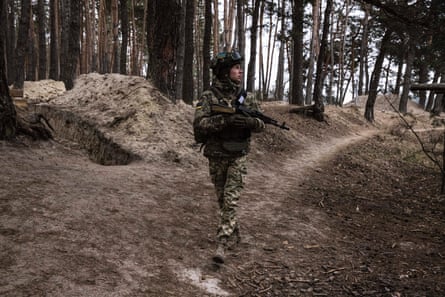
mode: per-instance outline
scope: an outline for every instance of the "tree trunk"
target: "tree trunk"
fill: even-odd
[[[185,30],[186,24],[187,2],[192,0],[181,0],[181,7],[178,22],[179,20],[179,36],[178,41],[176,61],[177,65],[176,74],[176,79],[175,94],[174,103],[184,98],[184,85],[185,79],[184,81],[185,55],[185,51],[186,35]]]
[[[377,95],[377,91],[380,79],[381,71],[388,44],[389,44],[392,32],[387,29],[382,39],[380,51],[377,57],[371,79],[369,90],[368,100],[367,100],[366,104],[364,118],[370,122],[374,122],[374,107]]]
[[[113,73],[120,73],[119,69],[120,65],[119,64],[120,60],[119,49],[119,17],[118,4],[118,0],[112,0],[111,3],[111,11],[112,33],[112,46],[111,53],[112,51],[111,58],[111,64],[112,64],[110,68]]]
[[[2,1],[2,3],[6,4],[8,8],[3,11],[3,16],[1,16],[3,23],[2,28],[8,28],[5,34],[5,38],[6,42],[5,46],[6,48],[6,70],[5,68],[7,74],[8,84],[9,85],[14,82],[12,80],[16,77],[15,60],[16,53],[15,52],[15,47],[17,36],[16,32],[15,11],[15,0],[9,0],[7,1]]]
[[[66,54],[65,66],[62,70],[61,75],[61,79],[64,83],[67,90],[72,89],[74,85],[74,81],[77,73],[77,68],[80,51],[80,1],[69,1],[69,16],[67,43],[68,46]]]
[[[185,57],[183,65],[184,69],[183,86],[183,90],[182,97],[185,103],[192,105],[194,97],[194,73],[193,69],[194,61],[194,39],[193,34],[194,30],[195,8],[195,0],[187,0],[186,6],[185,29],[185,49],[184,53]]]
[[[365,63],[367,62],[366,55],[367,57],[368,47],[368,41],[369,25],[368,27],[369,21],[369,17],[370,5],[368,4],[364,4],[365,16],[364,14],[363,23],[363,29],[361,45],[360,50],[360,57],[359,76],[358,95],[360,96],[364,94],[363,87],[364,89],[364,83],[365,67]]]
[[[428,64],[422,61],[419,67],[419,83],[427,83],[428,81]],[[420,91],[419,92],[419,105],[425,108],[426,101],[427,97],[427,95],[426,91],[422,90]]]
[[[0,140],[5,140],[11,139],[15,137],[17,125],[16,122],[16,114],[13,102],[9,94],[9,90],[7,81],[6,70],[5,51],[6,29],[9,27],[6,25],[7,19],[3,17],[7,11],[7,5],[6,1],[2,1],[0,5],[0,17],[1,15],[0,24]]]
[[[252,21],[251,31],[250,50],[250,59],[248,64],[247,75],[247,83],[246,90],[249,92],[253,92],[255,87],[255,79],[256,59],[257,53],[256,49],[258,32],[258,28],[259,14],[261,2],[260,0],[255,0],[254,3],[255,3],[253,12]]]
[[[175,83],[174,76],[176,64],[175,65],[176,51],[178,40],[178,30],[179,22],[177,17],[181,8],[174,0],[156,0],[151,2],[147,11],[147,41],[149,61],[147,68],[147,78],[151,79],[156,87],[166,94],[170,94],[174,91]],[[164,34],[157,34],[162,31]],[[164,13],[168,10],[168,14]]]
[[[121,28],[122,40],[120,56],[120,73],[123,74],[127,74],[127,60],[128,38],[128,6],[127,4],[128,0],[120,0],[120,11]]]
[[[443,101],[444,97],[444,95],[443,93],[431,92],[435,95],[434,106],[432,110],[432,115],[434,115],[439,116],[440,114],[443,110],[444,106],[445,106]],[[441,77],[440,82],[443,83],[445,82],[445,78],[442,74]]]
[[[211,80],[210,73],[210,65],[211,57],[210,53],[212,30],[212,0],[205,0],[204,23],[203,49],[203,89],[209,89]]]
[[[58,0],[50,0],[50,63],[49,78],[55,80],[59,80],[59,46],[58,42],[59,42],[58,34],[59,22],[58,23],[59,15],[59,9]]]
[[[434,95],[435,93],[430,91],[428,98],[428,101],[425,110],[429,112],[432,110],[434,101]],[[437,83],[439,79],[440,75],[440,71],[438,71],[436,70],[434,74],[433,81],[433,83]]]
[[[291,88],[290,103],[298,105],[304,105],[303,88],[303,49],[304,51],[303,42],[303,34],[304,0],[295,0],[293,5],[292,24],[293,27],[292,32],[293,41],[292,54]]]
[[[399,63],[398,68],[396,80],[396,85],[394,90],[394,94],[399,95],[400,93],[401,80],[402,76],[403,66],[405,58],[405,54],[406,50],[404,46],[402,46],[399,51],[399,60],[398,58]]]
[[[24,82],[25,78],[25,62],[28,45],[29,39],[29,32],[31,13],[31,0],[22,0],[21,14],[17,44],[15,52],[16,54],[16,60],[15,64],[16,72],[16,76],[14,80],[14,88],[23,89]]]
[[[413,64],[415,53],[415,48],[414,44],[410,41],[409,44],[408,53],[406,62],[406,66],[403,85],[403,91],[400,99],[399,106],[399,110],[402,114],[406,114],[407,110],[408,96],[411,83],[411,72]]]
[[[213,3],[214,15],[211,19],[213,20],[213,54],[216,55],[219,51],[220,53],[220,45],[219,26],[219,1],[217,0],[213,0]]]
[[[312,96],[313,76],[315,61],[317,59],[319,50],[319,36],[320,14],[320,0],[315,0],[312,5],[312,18],[313,24],[311,41],[310,45],[309,62],[306,84],[306,92],[305,97],[306,95],[305,103],[309,105],[312,103]]]
[[[313,95],[315,111],[314,115],[316,119],[320,121],[324,121],[324,106],[322,98],[322,93],[323,85],[326,73],[326,61],[327,43],[327,39],[329,31],[330,23],[330,17],[332,9],[333,4],[333,0],[327,0],[327,3],[324,15],[323,34],[321,42],[320,51],[319,57],[317,63],[316,79],[314,87],[314,95]]]
[[[285,45],[286,41],[285,36],[286,32],[285,19],[284,15],[286,2],[287,1],[283,0],[279,3],[281,3],[281,7],[280,11],[281,19],[280,18],[281,25],[279,39],[280,44],[279,48],[278,63],[277,69],[275,93],[274,96],[276,100],[282,101],[284,96],[284,71]]]
[[[38,0],[37,20],[38,26],[39,49],[39,62],[38,79],[41,80],[46,79],[47,71],[47,62],[46,39],[46,23],[45,4],[45,0]]]

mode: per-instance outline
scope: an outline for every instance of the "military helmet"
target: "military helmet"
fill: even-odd
[[[221,76],[223,72],[222,71],[222,70],[229,69],[233,66],[237,64],[240,64],[243,59],[239,52],[235,51],[230,51],[232,52],[221,52],[219,53],[212,59],[211,64],[211,68],[213,72],[213,74],[217,76]]]

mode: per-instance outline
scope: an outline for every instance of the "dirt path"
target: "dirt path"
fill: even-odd
[[[138,162],[125,166],[106,167],[92,163],[81,153],[55,142],[33,143],[30,147],[2,142],[0,158],[3,170],[0,176],[1,189],[1,278],[0,291],[3,296],[34,296],[177,296],[181,291],[184,296],[200,296],[217,292],[221,295],[230,294],[218,286],[219,274],[211,276],[212,272],[207,265],[214,247],[215,217],[216,212],[212,187],[208,179],[206,161],[199,168],[188,168],[169,163],[152,163]],[[287,220],[278,213],[292,190],[298,185],[300,177],[317,168],[339,150],[370,135],[370,132],[339,139],[309,148],[295,159],[276,163],[277,168],[265,169],[252,162],[246,182],[246,188],[240,208],[240,216],[244,226],[245,247],[249,254],[248,260],[262,255],[268,243],[267,238],[277,234],[264,234],[265,240],[258,238],[262,224],[276,225],[280,221]],[[290,242],[300,240],[298,233],[294,238],[288,236]]]

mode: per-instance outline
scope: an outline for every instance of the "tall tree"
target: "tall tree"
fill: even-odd
[[[184,62],[183,93],[182,97],[184,102],[191,105],[193,103],[194,95],[194,76],[193,72],[194,58],[194,41],[193,34],[194,30],[195,8],[195,0],[187,0],[186,6],[185,29],[185,48],[184,53],[185,57]]]
[[[12,99],[9,94],[9,90],[7,81],[6,70],[6,65],[5,56],[6,45],[4,41],[6,40],[7,18],[3,16],[7,13],[7,1],[1,1],[0,4],[0,139],[10,139],[14,137],[16,133],[17,124],[16,121],[16,114]]]
[[[258,33],[259,14],[261,2],[260,0],[253,0],[254,4],[253,11],[251,26],[250,52],[250,58],[248,64],[247,73],[247,77],[246,90],[253,93],[255,85],[255,77],[256,61],[257,53],[256,49]]]
[[[287,39],[286,38],[286,33],[285,8],[286,2],[285,0],[281,0],[279,9],[280,23],[281,24],[280,33],[278,36],[278,40],[280,44],[279,47],[278,62],[276,79],[275,88],[275,92],[274,96],[276,100],[283,100],[284,94],[284,68],[285,48]]]
[[[1,17],[4,22],[5,26],[2,28],[7,28],[5,36],[6,45],[5,46],[5,54],[7,58],[6,61],[6,69],[7,73],[8,85],[12,83],[15,78],[16,74],[15,61],[15,47],[17,38],[16,29],[16,15],[15,11],[16,11],[15,0],[10,0],[1,2],[7,5],[7,9],[3,11],[3,16]]]
[[[327,0],[327,2],[324,14],[323,30],[322,35],[320,50],[319,56],[317,62],[316,74],[316,78],[314,86],[314,93],[313,97],[314,101],[314,115],[317,120],[322,121],[324,120],[324,106],[322,98],[322,92],[324,81],[325,80],[327,63],[326,59],[327,45],[328,47],[327,41],[330,25],[330,17],[332,10],[333,0]]]
[[[58,0],[50,0],[50,63],[49,78],[55,80],[59,80],[59,40],[58,35],[59,21],[59,9]]]
[[[310,46],[309,61],[307,78],[306,85],[306,96],[305,100],[306,104],[312,104],[312,93],[313,77],[313,73],[315,62],[319,52],[319,40],[320,8],[320,0],[314,0],[312,6],[312,22],[313,20],[312,30],[311,34],[312,34]]]
[[[61,79],[64,83],[67,90],[72,89],[74,85],[74,81],[77,73],[77,69],[78,61],[80,54],[80,1],[71,0],[64,3],[70,7],[66,7],[68,11],[63,14],[68,16],[68,23],[67,40],[64,41],[68,44],[64,49],[66,52],[64,55],[65,58],[61,73]]]
[[[121,0],[119,1],[120,5],[120,11],[119,9],[120,14],[121,28],[122,40],[120,56],[120,73],[122,74],[126,74],[127,72],[127,61],[128,39],[128,24],[129,20],[128,15],[128,0]]]
[[[212,28],[212,0],[204,0],[204,6],[205,4],[204,13],[204,25],[203,48],[202,47],[203,54],[203,89],[209,89],[211,80],[210,75],[210,68],[211,54],[210,50],[211,46]]]
[[[147,12],[147,38],[148,54],[147,77],[153,81],[156,87],[165,93],[170,94],[174,91],[175,83],[175,76],[174,74],[176,66],[175,60],[176,56],[176,51],[178,40],[178,30],[179,22],[177,17],[181,8],[178,4],[176,0],[155,0],[150,2]],[[163,31],[163,35],[158,33]]]
[[[25,78],[25,64],[27,51],[28,47],[30,22],[31,16],[31,0],[22,0],[21,12],[19,30],[16,48],[15,52],[16,56],[15,62],[16,76],[14,80],[14,88],[23,89],[24,82]]]
[[[46,23],[45,2],[47,1],[42,0],[38,0],[37,19],[38,29],[39,51],[39,60],[38,79],[41,80],[46,78],[47,72],[47,53],[46,46],[47,48],[46,35]]]
[[[370,122],[374,122],[374,107],[377,95],[381,72],[384,59],[388,46],[390,42],[392,31],[387,29],[382,39],[380,51],[376,60],[370,83],[368,99],[367,98],[364,117]]]
[[[292,29],[292,38],[293,42],[292,53],[292,63],[291,87],[290,104],[304,105],[303,88],[303,32],[304,28],[303,26],[304,20],[304,0],[293,0]]]

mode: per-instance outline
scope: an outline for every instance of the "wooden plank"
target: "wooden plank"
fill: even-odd
[[[9,93],[10,91],[10,96],[15,98],[16,97],[23,97],[23,91],[24,93],[23,89],[20,89],[10,88]]]
[[[427,91],[428,90],[433,91],[439,93],[445,93],[445,83],[440,83],[428,84],[424,83],[426,84],[412,84],[410,88],[412,91],[423,90]]]

